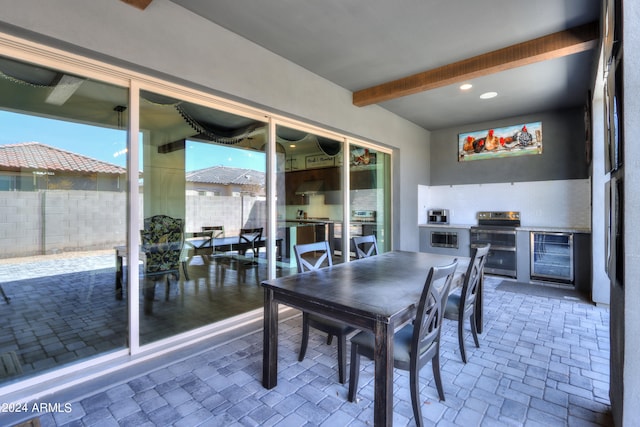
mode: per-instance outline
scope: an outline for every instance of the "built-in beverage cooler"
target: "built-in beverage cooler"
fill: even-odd
[[[530,232],[531,256],[531,279],[537,279],[569,284],[573,284],[574,280],[573,239],[573,233],[541,232]]]

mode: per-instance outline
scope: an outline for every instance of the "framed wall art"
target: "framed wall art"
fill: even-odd
[[[499,128],[488,129],[465,133],[458,134],[458,162],[528,155],[542,154],[542,122],[532,122]]]

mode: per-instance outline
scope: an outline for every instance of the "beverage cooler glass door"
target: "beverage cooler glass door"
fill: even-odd
[[[572,284],[574,280],[573,255],[573,235],[569,233],[537,232],[531,232],[530,236],[531,250],[531,279],[544,279],[556,282]]]

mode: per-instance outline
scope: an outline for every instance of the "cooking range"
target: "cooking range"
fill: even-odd
[[[485,264],[484,270],[488,273],[516,278],[517,273],[516,232],[516,227],[520,227],[520,212],[510,211],[486,211],[477,213],[478,225],[470,227],[470,238],[471,248],[475,248],[486,245],[488,242],[491,246]]]

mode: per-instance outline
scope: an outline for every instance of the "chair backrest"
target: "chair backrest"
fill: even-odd
[[[253,253],[254,256],[257,257],[259,248],[257,243],[262,239],[263,228],[262,227],[258,228],[246,228],[240,229],[239,239],[239,243],[244,244],[248,244]]]
[[[375,235],[367,235],[365,236],[356,236],[352,237],[352,240],[355,250],[356,259],[360,259],[370,257],[378,254],[378,250],[377,243]]]
[[[459,311],[459,319],[465,319],[463,315],[468,314],[473,310],[480,281],[482,277],[484,265],[490,248],[490,243],[485,246],[473,249],[471,260],[465,274],[463,286],[461,292]]]
[[[299,273],[306,271],[316,270],[323,267],[333,266],[330,247],[328,241],[321,241],[312,243],[304,244],[294,245],[294,251],[296,258]]]
[[[432,347],[431,344],[435,342],[439,343],[440,332],[446,303],[453,278],[457,265],[457,258],[453,263],[444,266],[432,267],[429,272],[424,286],[418,306],[417,314],[414,323],[414,328],[411,349],[411,354],[430,359],[431,355],[424,351]]]
[[[141,232],[141,241],[146,257],[145,269],[146,273],[162,273],[178,271],[184,242],[184,221],[178,218],[174,218],[164,215],[157,215],[144,219],[144,228]]]
[[[220,225],[216,226],[202,226],[201,229],[203,232],[206,231],[211,231],[211,237],[214,238],[221,238],[225,236],[224,226],[223,225]]]

